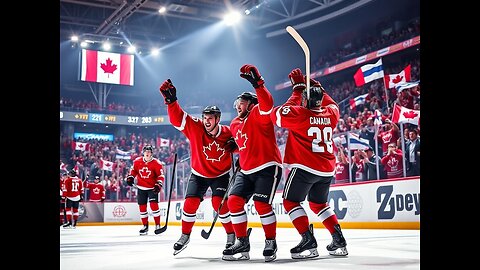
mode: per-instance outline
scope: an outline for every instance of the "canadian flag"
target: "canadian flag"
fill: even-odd
[[[82,55],[81,78],[82,81],[128,85],[132,86],[134,78],[134,55],[125,54],[121,54],[106,52],[82,49]]]
[[[89,145],[88,143],[76,142],[72,142],[74,150],[87,151],[88,153],[89,149]]]
[[[418,126],[419,125],[420,117],[420,110],[415,110],[400,106],[396,104],[395,104],[393,109],[392,118],[392,122],[397,123],[408,123],[413,124]]]
[[[170,141],[169,139],[165,139],[161,138],[160,141],[160,146],[163,147],[168,147],[170,145]]]
[[[403,70],[397,74],[391,74],[385,75],[385,85],[387,89],[394,88],[398,85],[400,85],[411,81],[411,66],[409,65]]]
[[[101,159],[100,162],[101,168],[102,170],[113,171],[113,162],[108,161]]]

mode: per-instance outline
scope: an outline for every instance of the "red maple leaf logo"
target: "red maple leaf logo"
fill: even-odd
[[[147,168],[149,167],[143,167],[143,168],[139,170],[139,174],[140,174],[142,178],[149,178],[151,173],[151,171]]]
[[[98,187],[96,187],[92,190],[94,194],[99,194],[100,190]]]
[[[218,146],[220,145],[214,141],[212,143],[207,146],[203,146],[203,152],[205,155],[207,160],[214,161],[220,161],[220,159],[225,153],[225,149]]]
[[[113,166],[112,165],[112,164],[108,162],[105,162],[104,166],[107,167]]]
[[[403,113],[403,115],[406,119],[407,118],[413,119],[416,118],[418,115],[419,114],[411,110],[409,111],[407,111]]]
[[[387,163],[389,167],[396,169],[399,164],[399,160],[394,157],[390,159]]]
[[[248,139],[248,137],[239,130],[239,132],[238,130],[235,138],[234,138],[239,148],[238,150],[240,151],[246,148],[246,142]]]
[[[83,149],[85,145],[81,143],[78,143],[77,146],[78,148]]]
[[[101,67],[104,71],[104,73],[111,73],[113,76],[113,72],[117,69],[117,65],[115,64],[112,65],[112,61],[109,57],[106,61],[106,63],[103,63],[100,65]]]
[[[403,76],[400,76],[398,73],[397,76],[391,81],[395,84],[396,84],[402,81],[403,80]]]

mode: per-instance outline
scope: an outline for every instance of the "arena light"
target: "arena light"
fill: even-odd
[[[136,47],[132,45],[128,47],[127,52],[130,53],[135,53],[136,49]]]
[[[231,26],[237,24],[241,19],[241,15],[240,13],[236,11],[233,11],[225,15],[223,20],[226,25]]]
[[[164,14],[166,12],[166,8],[163,6],[157,11],[161,14]]]

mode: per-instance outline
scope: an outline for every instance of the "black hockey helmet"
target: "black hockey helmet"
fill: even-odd
[[[77,172],[73,169],[72,168],[69,172],[68,170],[68,175],[72,177],[73,177],[77,176]]]
[[[310,88],[309,99],[307,102],[306,106],[307,108],[311,108],[320,106],[323,98],[324,89],[319,82],[312,80],[311,79],[311,84]],[[306,101],[307,97],[307,93],[305,89],[302,94],[303,97]]]
[[[208,106],[207,106],[203,109],[202,114],[214,114],[214,115],[219,117],[221,116],[221,112],[219,107],[214,105],[210,105]]]
[[[152,152],[153,154],[153,146],[151,145],[145,145],[142,150],[142,154],[143,153],[148,150]]]
[[[236,97],[238,98],[236,99],[241,99],[239,98],[249,101],[251,101],[251,103],[256,104],[258,104],[258,99],[256,94],[251,92],[244,92]]]

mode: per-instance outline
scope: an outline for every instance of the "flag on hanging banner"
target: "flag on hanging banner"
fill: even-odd
[[[89,150],[89,143],[76,142],[72,142],[72,145],[74,150],[78,150],[86,152],[90,151]]]
[[[100,160],[100,169],[109,171],[113,171],[113,162],[108,161],[101,159]]]
[[[390,89],[402,84],[410,81],[411,79],[411,65],[409,65],[399,73],[397,74],[391,74],[385,75],[385,85],[387,89]]]
[[[353,110],[358,106],[364,104],[367,96],[368,96],[368,93],[355,97],[354,99],[350,99],[349,103],[350,105],[350,109]]]
[[[409,124],[419,125],[420,117],[420,110],[415,110],[411,109],[395,104],[393,109],[392,116],[392,122],[397,123],[411,123]]]
[[[374,112],[373,116],[374,122],[374,126],[380,127],[383,123],[382,118],[382,114],[377,108]]]
[[[395,87],[398,93],[399,92],[400,92],[404,90],[418,86],[420,82],[420,80],[419,80],[415,82],[408,82],[400,84]]]
[[[377,79],[384,78],[384,75],[382,63],[382,59],[381,58],[374,64],[368,64],[360,67],[354,75],[354,78],[356,86],[358,87]]]
[[[170,141],[171,140],[167,139],[160,138],[160,147],[169,147],[170,145]]]
[[[119,159],[129,160],[131,159],[131,155],[130,152],[124,151],[121,150],[117,148],[116,151],[116,157],[114,158]]]
[[[359,135],[351,132],[349,132],[349,149],[352,150],[362,149],[365,150],[371,147],[369,143],[369,140],[365,139],[359,137]]]
[[[82,49],[81,81],[83,81],[103,83],[118,84],[133,86],[134,74],[134,55],[126,54],[122,54],[106,52]]]

